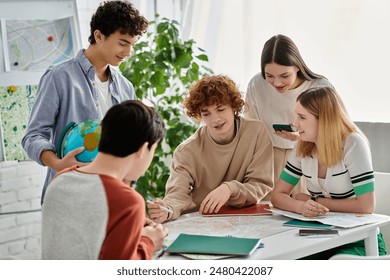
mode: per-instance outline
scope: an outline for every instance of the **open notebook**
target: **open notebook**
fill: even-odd
[[[166,250],[166,252],[171,253],[188,253],[197,254],[220,255],[250,255],[260,244],[260,239],[248,238],[225,237],[221,236],[196,235],[188,234],[180,234],[174,241]]]
[[[204,213],[201,215],[206,216],[238,216],[243,215],[241,216],[250,215],[272,215],[269,204],[268,204],[262,203],[264,204],[257,204],[244,207],[240,208],[234,207],[227,205],[223,205],[217,213]]]

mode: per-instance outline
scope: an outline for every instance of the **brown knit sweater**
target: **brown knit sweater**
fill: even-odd
[[[204,198],[224,182],[231,188],[231,198],[227,201],[229,205],[240,207],[258,202],[266,196],[272,189],[274,184],[273,163],[273,152],[272,143],[265,126],[261,121],[241,118],[238,131],[232,142],[223,145],[215,143],[211,137],[206,125],[201,127],[193,135],[178,146],[174,153],[170,171],[170,176],[167,183],[164,201],[175,211],[170,219],[176,219],[183,213],[197,211]]]

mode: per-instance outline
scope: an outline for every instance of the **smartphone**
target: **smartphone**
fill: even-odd
[[[273,124],[273,129],[276,131],[282,131],[282,130],[286,131],[293,132],[295,131],[293,127],[289,124]]]
[[[338,230],[332,229],[299,229],[299,236],[311,236],[316,237],[333,236],[338,235]]]

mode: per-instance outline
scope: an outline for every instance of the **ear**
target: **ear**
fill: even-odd
[[[94,33],[95,41],[97,42],[101,42],[105,37],[101,32],[100,30],[95,30]]]
[[[144,155],[148,150],[148,142],[145,142],[139,149],[136,153],[136,154],[138,158],[142,159]]]

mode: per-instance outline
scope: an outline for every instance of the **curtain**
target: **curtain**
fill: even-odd
[[[275,0],[271,1],[261,0],[183,0],[185,4],[182,31],[184,39],[194,39],[200,47],[206,50],[210,60],[210,67],[218,74],[226,74],[235,80],[244,93],[251,77],[260,71],[260,57],[263,45],[272,35],[281,34],[289,36],[297,45],[305,62],[314,72],[326,76],[342,96],[353,119],[359,121],[375,121],[390,122],[390,114],[387,107],[390,102],[390,91],[387,85],[390,61],[390,33],[387,28],[390,24],[390,0],[379,0],[375,1],[365,0]]]

